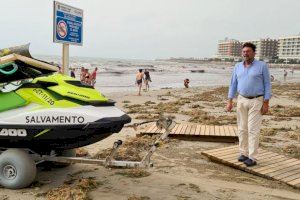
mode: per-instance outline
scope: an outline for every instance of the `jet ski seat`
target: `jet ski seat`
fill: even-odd
[[[25,100],[13,91],[5,93],[0,91],[0,112],[8,110],[13,109],[24,106],[27,104],[26,100]]]

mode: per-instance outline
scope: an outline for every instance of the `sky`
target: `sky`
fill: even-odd
[[[217,52],[217,43],[226,37],[241,40],[246,40],[264,38],[277,38],[283,36],[296,35],[300,33],[300,0],[169,0],[59,0],[59,1],[84,10],[84,17],[83,46],[70,46],[70,56],[77,56],[107,58],[140,59],[150,59],[176,57],[190,57],[201,58],[214,56]],[[53,0],[0,0],[1,4],[0,11],[1,15],[0,20],[1,27],[0,32],[0,49],[31,42],[30,52],[34,55],[61,55],[63,45],[53,42]]]

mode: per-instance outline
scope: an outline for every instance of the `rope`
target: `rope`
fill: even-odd
[[[18,66],[14,63],[12,62],[8,62],[10,63],[1,64],[0,67],[0,71],[2,74],[9,75],[13,74],[18,70]],[[4,70],[3,68],[8,67],[6,66],[10,66],[11,64],[13,67],[13,69],[9,71]]]

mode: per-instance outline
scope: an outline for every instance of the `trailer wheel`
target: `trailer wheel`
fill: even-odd
[[[36,165],[33,159],[24,151],[20,149],[11,149],[4,151],[0,156],[0,185],[10,189],[18,189],[26,187],[30,185],[34,180],[36,176]]]

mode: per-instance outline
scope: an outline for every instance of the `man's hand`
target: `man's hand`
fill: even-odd
[[[261,109],[261,114],[264,115],[268,112],[269,108],[269,101],[265,101],[264,100],[263,105]]]
[[[233,107],[233,103],[231,98],[230,101],[229,99],[226,107],[226,108],[228,112],[232,112],[231,111]]]

